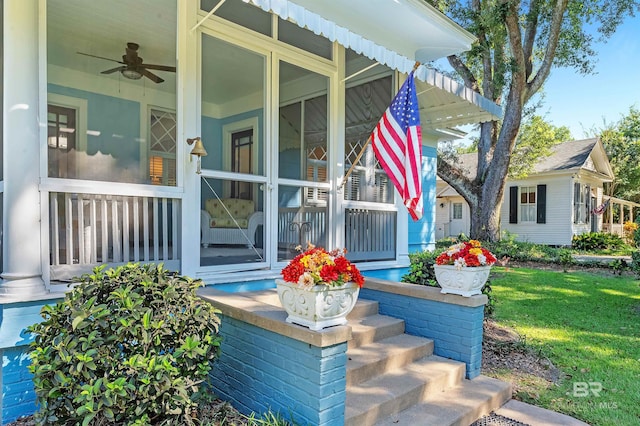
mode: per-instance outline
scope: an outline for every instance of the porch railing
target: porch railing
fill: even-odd
[[[278,213],[278,247],[288,249],[295,252],[295,247],[300,244],[304,250],[308,241],[317,246],[326,246],[326,233],[327,215],[326,208],[320,207],[309,207],[297,208],[279,208]]]
[[[179,267],[180,229],[179,224],[181,199],[149,196],[129,196],[64,192],[50,192],[49,197],[50,219],[50,252],[51,280],[64,279],[103,263],[116,264],[131,262],[162,262],[169,267]]]
[[[345,214],[345,237],[346,247],[348,251],[347,257],[352,261],[375,260],[388,260],[395,259],[396,255],[396,212],[392,211],[388,211],[367,209],[346,209]]]

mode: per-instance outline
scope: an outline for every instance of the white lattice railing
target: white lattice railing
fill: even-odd
[[[370,260],[388,260],[395,259],[396,255],[396,212],[392,211],[388,211],[365,209],[346,209],[345,214],[345,241],[348,252],[348,258],[353,261]]]
[[[180,199],[145,196],[98,195],[93,194],[58,192],[51,192],[49,196],[50,230],[50,252],[51,280],[64,279],[102,263],[117,264],[131,262],[163,262],[168,266],[179,263],[180,234],[179,230],[180,206]]]

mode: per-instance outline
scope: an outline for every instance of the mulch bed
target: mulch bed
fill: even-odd
[[[550,386],[556,383],[563,377],[563,373],[547,358],[541,356],[533,351],[526,343],[514,330],[497,324],[489,318],[484,324],[483,354],[482,363],[482,373],[491,376],[497,376],[502,380],[511,381],[514,399],[522,399],[524,394],[535,399],[535,395],[527,395],[528,389],[524,383],[530,382],[532,378],[544,381]]]

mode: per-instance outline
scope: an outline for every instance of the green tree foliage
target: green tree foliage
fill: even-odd
[[[632,106],[628,113],[616,123],[606,126],[598,131],[610,161],[616,179],[606,188],[607,193],[612,196],[640,203],[640,157],[640,110]]]
[[[566,126],[558,127],[546,122],[540,115],[534,115],[521,126],[512,156],[508,175],[512,178],[524,178],[532,171],[534,166],[539,159],[550,155],[552,146],[572,139],[570,131]]]
[[[93,273],[74,280],[78,283],[62,302],[41,309],[44,321],[29,328],[35,338],[31,344],[31,366],[39,410],[36,416],[40,424],[77,425],[99,424],[128,425],[194,425],[195,396],[202,381],[206,379],[219,350],[217,310],[195,295],[195,291],[202,283],[166,270],[162,266],[130,264],[113,269],[96,268]]]
[[[535,94],[539,92],[553,68],[570,67],[583,74],[593,72],[596,54],[593,48],[594,42],[605,41],[625,18],[638,10],[638,2],[630,0],[575,0],[527,1],[513,0],[465,1],[431,0],[430,2],[477,37],[478,41],[469,52],[448,57],[449,63],[467,87],[503,106],[503,120],[480,124],[478,146],[478,166],[476,175],[468,177],[448,156],[439,156],[438,175],[455,189],[469,204],[471,211],[471,236],[478,239],[496,241],[499,237],[499,212],[505,189],[505,183],[516,141],[527,105]],[[595,28],[597,36],[591,35]]]

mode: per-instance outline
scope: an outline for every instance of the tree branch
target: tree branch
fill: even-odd
[[[477,197],[473,182],[468,178],[460,168],[453,165],[438,153],[437,175],[448,184],[471,205],[477,204]]]
[[[448,55],[447,58],[449,63],[454,69],[462,78],[464,82],[465,86],[470,88],[479,94],[479,86],[477,80],[473,74],[460,58],[456,55]]]
[[[537,33],[538,19],[540,11],[540,0],[532,0],[529,11],[527,14],[526,25],[523,48],[526,64],[526,68],[525,70],[527,78],[532,74],[533,68],[533,51],[535,39]]]
[[[568,0],[556,0],[549,32],[549,37],[546,46],[544,58],[539,69],[527,85],[524,95],[524,102],[530,99],[533,95],[539,91],[550,72],[558,45],[562,24],[564,14],[567,8]]]

